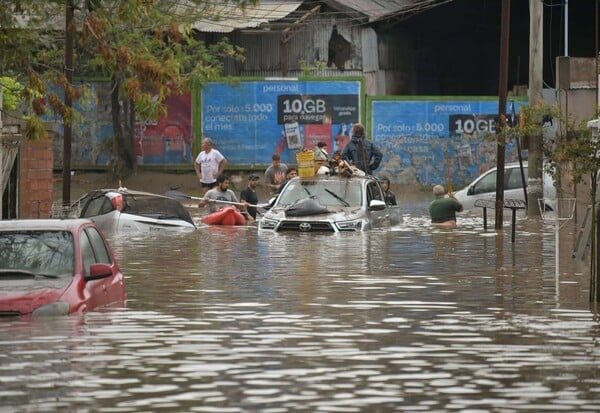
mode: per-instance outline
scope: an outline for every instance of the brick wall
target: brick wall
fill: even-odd
[[[53,159],[52,140],[48,138],[36,142],[28,141],[24,138],[21,142],[20,152],[19,203],[19,219],[34,218],[48,218],[51,212],[53,199]]]

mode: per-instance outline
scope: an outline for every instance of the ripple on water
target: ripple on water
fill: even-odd
[[[596,342],[600,330],[588,308],[587,276],[564,259],[558,281],[555,276],[554,233],[518,220],[517,242],[512,244],[507,232],[484,231],[480,217],[459,217],[458,231],[431,230],[424,203],[405,209],[401,226],[358,234],[258,236],[255,228],[230,229],[201,227],[197,232],[171,237],[110,239],[127,279],[129,298],[126,308],[43,322],[0,323],[0,398],[6,411],[119,411],[262,412],[481,411],[598,411],[600,382],[597,377],[600,356]]]

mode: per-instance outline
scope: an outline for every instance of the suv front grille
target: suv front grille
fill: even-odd
[[[310,232],[334,232],[334,229],[330,223],[326,222],[300,221],[282,221],[278,227],[278,231],[287,231]],[[310,227],[306,226],[310,224]]]

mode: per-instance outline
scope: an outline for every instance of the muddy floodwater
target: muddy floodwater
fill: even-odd
[[[401,203],[403,224],[394,228],[354,234],[262,234],[253,227],[200,227],[194,234],[135,236],[108,234],[126,278],[129,299],[125,307],[58,319],[0,322],[0,411],[33,412],[266,412],[585,412],[600,411],[600,329],[588,304],[589,276],[571,257],[575,230],[567,225],[560,231],[559,266],[557,271],[554,226],[535,220],[519,220],[513,245],[508,222],[502,235],[484,229],[480,215],[460,219],[459,230],[431,230],[425,200]]]

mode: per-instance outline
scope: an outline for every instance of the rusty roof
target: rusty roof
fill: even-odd
[[[434,7],[454,1],[455,0],[321,0],[321,2],[330,6],[330,7],[349,12],[357,12],[367,16],[369,22],[374,22],[387,19],[400,19],[408,17],[430,9]]]
[[[280,0],[262,0],[256,5],[249,5],[244,8],[228,3],[222,2],[218,2],[205,14],[213,16],[212,17],[200,20],[193,24],[193,28],[202,32],[217,32],[226,33],[238,29],[243,29],[256,28],[266,23],[283,19],[298,8],[304,1]]]

